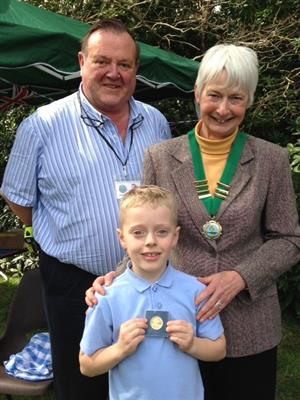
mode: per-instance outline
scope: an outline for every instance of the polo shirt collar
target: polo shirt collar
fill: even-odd
[[[168,265],[165,272],[164,273],[160,278],[159,280],[155,282],[151,282],[137,275],[132,271],[131,266],[132,268],[131,261],[129,261],[127,265],[126,273],[129,281],[136,290],[140,292],[144,292],[145,291],[154,285],[156,285],[164,287],[171,287],[172,284],[174,280],[175,271],[173,267],[169,263]]]

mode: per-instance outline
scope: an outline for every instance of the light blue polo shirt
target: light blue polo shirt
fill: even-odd
[[[195,298],[205,287],[196,278],[176,270],[170,264],[158,282],[154,283],[144,280],[132,272],[129,268],[119,277],[115,280],[112,286],[106,288],[106,296],[98,296],[98,304],[88,311],[81,346],[82,351],[89,356],[99,349],[108,346],[118,341],[119,328],[122,323],[133,318],[144,317],[147,310],[157,310],[168,311],[171,320],[180,319],[188,321],[193,324],[196,336],[215,340],[223,334],[223,328],[219,316],[200,324],[196,319],[196,315],[199,308],[195,304]],[[204,398],[202,381],[198,364],[198,360],[183,352],[167,338],[146,337],[138,347],[135,353],[125,359],[109,372],[110,400],[200,400]]]
[[[24,207],[33,207],[33,226],[35,238],[45,253],[56,258],[62,262],[73,264],[94,274],[103,275],[112,270],[125,255],[117,236],[117,229],[119,225],[119,203],[116,192],[116,182],[124,180],[140,180],[143,168],[144,152],[148,147],[170,137],[170,130],[167,120],[156,108],[130,98],[130,119],[125,143],[121,138],[114,123],[107,117],[96,110],[80,91],[80,97],[75,93],[38,109],[21,123],[6,168],[1,190],[10,201]]]

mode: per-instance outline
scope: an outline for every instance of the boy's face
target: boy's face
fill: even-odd
[[[122,228],[118,231],[121,244],[128,254],[131,259],[132,265],[132,270],[138,275],[150,281],[154,281],[158,280],[165,270],[167,261],[170,256],[171,250],[176,246],[180,228],[174,224],[174,219],[169,208],[163,205],[155,208],[146,204],[140,207],[130,208],[125,211]]]

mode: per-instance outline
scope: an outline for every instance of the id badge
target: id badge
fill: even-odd
[[[115,183],[116,195],[118,200],[122,199],[122,198],[129,190],[133,189],[138,186],[140,186],[140,181],[138,180],[116,180]]]

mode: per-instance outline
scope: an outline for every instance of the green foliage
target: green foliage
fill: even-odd
[[[298,139],[297,143],[293,144],[289,143],[288,147],[292,161],[291,164],[291,166],[294,172],[299,173],[300,173],[300,142]]]
[[[9,110],[5,113],[1,114],[0,123],[0,141],[1,145],[0,150],[0,186],[3,179],[4,171],[15,136],[16,129],[25,116],[29,114],[33,110],[29,107],[18,107]],[[9,209],[5,204],[4,200],[0,196],[0,208],[2,211],[0,214],[0,231],[15,229],[21,226],[20,221],[11,213]]]
[[[278,282],[278,286],[280,302],[281,306],[284,311],[289,310],[300,319],[300,263],[293,268],[282,276],[281,277]]]
[[[27,252],[19,254],[18,255],[0,259],[0,277],[5,280],[7,280],[10,278],[19,278],[28,270],[36,268],[38,265],[38,260],[37,256],[32,256],[27,250]]]
[[[21,122],[25,116],[29,115],[33,110],[33,108],[26,106],[18,106],[20,107],[12,108],[7,111],[0,114],[0,141],[1,145],[0,150],[0,184],[2,181],[5,167],[7,163],[9,155],[14,139],[17,127]]]
[[[294,319],[288,312],[285,312],[283,319],[283,336],[281,344],[279,347],[278,356],[277,379],[277,387],[276,400],[295,400],[300,398],[300,345],[299,324],[299,320]]]
[[[0,141],[1,145],[0,150],[0,181],[1,183],[4,171],[8,158],[11,147],[13,143],[15,132],[17,127],[22,120],[24,116],[24,110],[21,106],[10,110],[5,114],[1,114],[0,123]]]
[[[0,312],[0,330],[1,334],[4,331],[6,318],[7,318],[8,305],[9,305],[12,299],[14,292],[19,281],[19,280],[15,279],[11,279],[8,281],[1,281],[1,277],[0,279],[0,305],[1,303]]]

